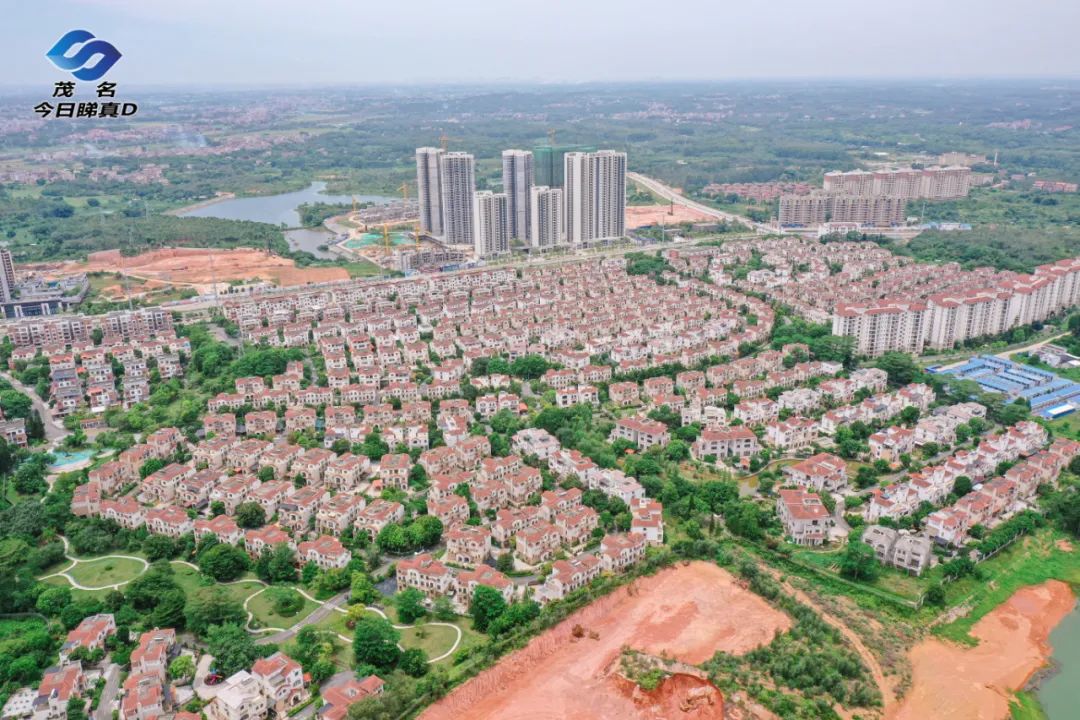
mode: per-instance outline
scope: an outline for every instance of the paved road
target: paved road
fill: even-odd
[[[31,400],[34,408],[39,414],[43,422],[47,441],[51,444],[56,444],[70,433],[61,424],[57,422],[50,407],[39,397],[34,389],[23,384],[7,372],[0,372],[0,376],[9,382],[14,388],[27,395]]]
[[[653,193],[673,203],[702,213],[710,217],[729,222],[742,224],[763,233],[777,233],[775,229],[766,224],[755,222],[745,217],[728,212],[724,212],[688,198],[670,187],[658,181],[638,173],[628,172],[627,178],[636,183],[643,186]]]
[[[332,612],[344,605],[348,597],[349,592],[344,592],[326,601],[310,614],[288,629],[256,640],[256,644],[283,643],[291,639],[304,626],[315,624],[326,618]]]
[[[115,700],[119,686],[120,670],[120,666],[115,663],[111,663],[106,670],[106,684],[101,695],[99,703],[97,708],[94,712],[94,720],[112,720],[113,704]]]

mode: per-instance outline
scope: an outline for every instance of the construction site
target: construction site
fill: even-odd
[[[127,295],[165,288],[189,288],[200,294],[213,292],[216,284],[218,292],[226,292],[231,285],[261,281],[281,286],[288,286],[349,279],[347,269],[335,267],[298,268],[294,260],[253,248],[217,249],[203,248],[160,248],[132,256],[123,256],[119,250],[108,250],[89,254],[86,262],[71,261],[33,265],[34,269],[48,276],[60,277],[79,273],[112,275],[116,281],[100,287],[100,294],[110,299],[124,299]]]
[[[692,665],[704,662],[719,650],[739,655],[772,641],[774,634],[791,628],[791,619],[739,584],[728,572],[711,563],[691,562],[637,580],[588,605],[450,693],[421,714],[422,720],[524,720],[541,717],[587,720],[619,717],[628,720],[665,720],[676,717],[691,720],[718,720],[724,717],[724,700],[720,692]],[[623,659],[627,649],[663,669],[663,678],[649,691],[629,677]]]

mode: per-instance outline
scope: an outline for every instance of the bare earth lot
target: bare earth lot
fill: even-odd
[[[622,646],[691,663],[701,663],[719,650],[741,654],[770,641],[776,633],[790,628],[791,620],[752,593],[739,587],[731,574],[713,564],[697,562],[668,569],[618,590],[583,609],[452,692],[421,715],[422,720],[454,720],[467,717],[471,720],[595,719],[648,720],[669,716],[673,690],[662,685],[654,697],[635,702],[625,683],[616,676]],[[678,715],[692,720],[720,717],[716,705]],[[595,639],[574,639],[571,631],[576,624],[599,636]],[[670,683],[687,688],[698,684],[691,678],[676,676]]]
[[[215,280],[220,284],[235,280],[263,279],[284,286],[349,279],[348,272],[344,268],[328,267],[296,268],[295,261],[252,248],[220,249],[194,248],[165,248],[146,252],[132,257],[122,258],[118,250],[113,250],[91,253],[86,263],[64,263],[53,270],[61,274],[80,272],[119,272],[148,281],[190,286],[200,291],[208,291]]]
[[[696,210],[680,205],[674,205],[673,214],[668,213],[673,209],[667,204],[662,205],[626,206],[626,227],[630,229],[659,224],[672,225],[684,222],[699,222],[713,220],[708,216]]]
[[[979,640],[977,647],[967,648],[937,639],[928,639],[915,646],[910,653],[913,669],[913,685],[896,711],[890,715],[891,720],[922,720],[933,717],[948,718],[952,720],[995,720],[1009,716],[1008,704],[1012,692],[1022,687],[1029,677],[1047,661],[1052,651],[1048,643],[1049,632],[1074,608],[1075,599],[1068,585],[1052,579],[1040,585],[1022,588],[974,625],[971,634]]]

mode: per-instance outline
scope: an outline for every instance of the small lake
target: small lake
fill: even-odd
[[[204,217],[261,222],[277,225],[284,224],[288,227],[299,227],[300,223],[297,207],[305,203],[353,203],[353,195],[331,195],[325,194],[326,183],[317,181],[304,190],[274,195],[231,199],[207,205],[178,215],[182,217]],[[385,204],[393,201],[397,198],[375,195],[355,195],[356,202]]]
[[[1076,606],[1059,624],[1052,632],[1049,639],[1053,650],[1052,658],[1057,668],[1057,672],[1040,683],[1037,696],[1049,720],[1071,720],[1077,717],[1077,707],[1080,703],[1080,606]]]
[[[332,259],[338,256],[325,250],[321,250],[320,246],[331,246],[336,240],[334,234],[324,228],[299,228],[283,232],[291,250],[307,252],[320,259]]]

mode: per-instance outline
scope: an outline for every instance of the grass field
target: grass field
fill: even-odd
[[[405,648],[419,647],[431,658],[439,656],[446,652],[453,644],[457,634],[449,627],[434,625],[421,625],[401,631],[401,643]]]
[[[1056,579],[1075,585],[1080,584],[1080,553],[1063,543],[1067,538],[1061,533],[1048,528],[1018,542],[998,555],[979,565],[983,578],[968,577],[946,586],[947,606],[970,605],[971,611],[966,615],[948,624],[935,627],[935,633],[947,639],[966,644],[975,643],[969,632],[976,622],[1007,599],[1017,590],[1025,586],[1039,584],[1050,579]]]
[[[1016,693],[1014,698],[1010,703],[1010,717],[1014,720],[1047,720],[1047,716],[1033,693],[1026,691],[1021,691]]]
[[[275,612],[273,598],[273,587],[252,597],[248,605],[248,609],[253,615],[255,620],[254,627],[273,627],[285,629],[305,618],[316,609],[319,605],[303,597],[303,604],[299,610],[291,615],[283,616]],[[332,613],[338,615],[341,613]]]
[[[144,566],[140,561],[124,558],[104,558],[75,564],[67,573],[80,584],[89,587],[102,587],[122,583],[129,582],[139,576],[144,571]]]
[[[178,562],[173,562],[171,565],[175,572],[174,578],[188,596],[202,588],[213,584],[212,581],[207,582],[198,570],[185,564]]]
[[[378,276],[385,271],[374,263],[366,260],[360,259],[361,260],[352,261],[340,264],[349,274],[350,278]]]

